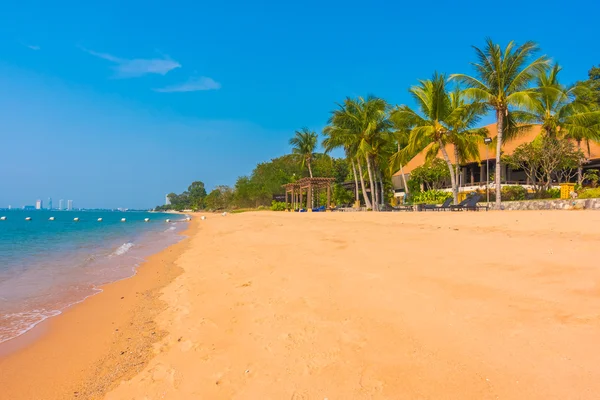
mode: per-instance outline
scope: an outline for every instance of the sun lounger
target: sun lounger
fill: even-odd
[[[463,210],[468,211],[477,211],[482,208],[485,208],[487,212],[487,206],[483,207],[478,206],[477,203],[481,200],[481,196],[477,194],[468,197],[459,204],[457,205],[451,205],[450,208],[451,211],[459,211]]]
[[[451,201],[452,203],[452,198],[447,198],[442,205],[439,206],[431,204],[425,204],[422,209],[424,211],[437,211],[446,210],[450,209]]]

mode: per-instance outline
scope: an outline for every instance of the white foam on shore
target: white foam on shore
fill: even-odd
[[[32,310],[30,311],[4,314],[0,315],[0,343],[10,340],[28,331],[40,323],[49,318],[61,314],[61,311],[57,310]]]
[[[118,247],[111,255],[112,256],[117,256],[122,255],[129,251],[134,245],[133,243],[127,242],[129,243],[125,243]]]

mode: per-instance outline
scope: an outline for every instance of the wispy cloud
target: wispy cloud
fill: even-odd
[[[190,78],[187,82],[170,86],[164,88],[154,89],[154,91],[163,93],[180,92],[191,92],[198,91],[217,90],[221,88],[221,84],[215,81],[210,77],[200,77]]]
[[[22,42],[18,42],[22,45],[32,50],[37,51],[41,50],[41,47],[37,45],[33,45]]]
[[[96,57],[107,60],[116,64],[113,68],[119,78],[139,77],[148,74],[154,74],[165,75],[171,70],[182,67],[180,66],[182,65],[166,56],[162,58],[146,59],[126,59],[117,57],[110,54],[97,52],[81,47],[82,50]]]

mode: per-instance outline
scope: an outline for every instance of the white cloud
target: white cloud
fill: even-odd
[[[41,47],[36,45],[27,45],[25,46],[32,50],[37,51],[41,49]]]
[[[124,59],[105,53],[101,53],[82,48],[82,50],[92,55],[109,61],[117,64],[114,68],[119,78],[138,77],[148,74],[154,74],[165,75],[170,71],[180,67],[182,65],[168,57],[152,59]]]
[[[158,89],[154,89],[154,91],[163,93],[180,92],[206,91],[209,90],[217,90],[221,88],[221,84],[208,77],[198,77],[196,78],[190,78],[187,82],[163,88]]]

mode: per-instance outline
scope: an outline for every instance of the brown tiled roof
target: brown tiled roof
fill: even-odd
[[[533,141],[540,133],[541,129],[541,125],[534,125],[532,128],[523,133],[513,140],[504,143],[503,148],[503,154],[511,155],[519,145]],[[424,164],[425,160],[425,156],[428,148],[418,154],[403,167],[403,171],[405,174],[409,173],[414,169]],[[489,159],[495,159],[496,155],[496,147],[492,145],[488,147],[483,143],[479,145],[479,152],[482,161],[486,159],[486,146],[488,149]],[[590,148],[591,152],[590,159],[600,159],[600,145],[590,142]],[[488,137],[495,138],[497,134],[496,123],[485,126],[489,133]],[[455,163],[454,154],[453,149],[451,145],[447,145],[446,148],[448,155],[452,163]],[[583,149],[586,156],[588,157],[587,148]],[[442,158],[441,150],[436,157]],[[400,176],[400,170],[393,175]],[[467,162],[476,162],[480,160],[470,160]]]

